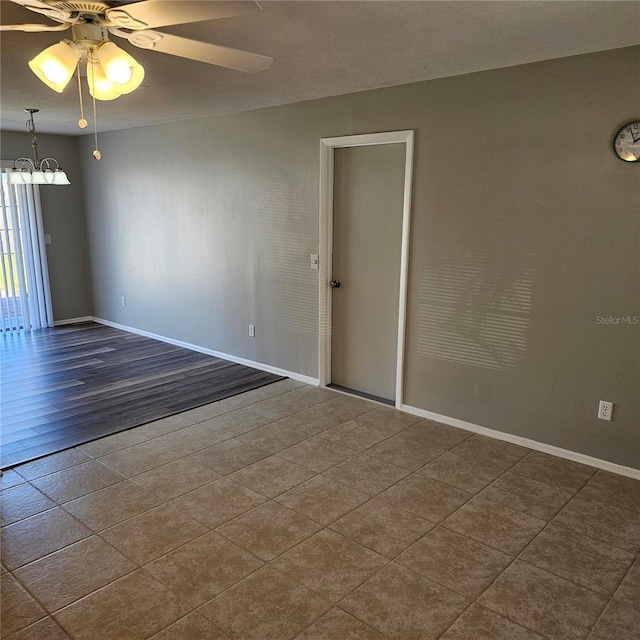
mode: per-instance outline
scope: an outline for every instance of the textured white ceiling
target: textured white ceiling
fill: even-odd
[[[640,1],[543,1],[539,0],[493,1],[323,1],[260,1],[263,13],[164,29],[171,33],[268,55],[275,59],[271,69],[252,76],[196,62],[139,49],[122,40],[113,38],[145,66],[146,76],[141,88],[116,100],[98,103],[99,127],[102,131],[180,120],[251,109],[549,59],[640,44]],[[67,36],[65,32],[33,34],[4,32],[1,41],[1,125],[3,129],[24,130],[24,106],[41,108],[37,118],[39,131],[77,135],[78,101],[76,83],[70,83],[62,95],[51,91],[34,76],[26,64],[37,52]],[[39,21],[40,17],[6,0],[0,1],[2,24]]]

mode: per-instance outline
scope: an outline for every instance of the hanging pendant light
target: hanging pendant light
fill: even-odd
[[[34,158],[21,157],[15,160],[12,168],[8,173],[8,182],[11,184],[37,184],[66,185],[71,184],[66,174],[56,159],[51,157],[39,158],[35,124],[33,114],[38,112],[39,109],[28,108],[24,111],[30,114],[29,119],[26,124],[29,133],[34,154]]]

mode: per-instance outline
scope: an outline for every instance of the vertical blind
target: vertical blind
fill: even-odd
[[[29,330],[53,326],[53,319],[39,187],[35,185],[16,185],[8,184],[6,170],[2,170],[2,188],[0,192],[0,246],[1,250],[0,281],[0,331],[5,332],[19,330]]]

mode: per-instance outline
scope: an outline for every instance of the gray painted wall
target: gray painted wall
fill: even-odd
[[[93,315],[93,304],[87,250],[85,220],[77,158],[77,139],[65,136],[43,134],[37,133],[40,157],[55,157],[66,171],[72,184],[67,186],[41,186],[40,191],[45,232],[52,236],[52,244],[46,246],[54,317],[56,321]],[[25,132],[0,131],[0,154],[3,160],[12,160],[20,156],[33,157],[29,136],[25,128]]]
[[[101,138],[102,162],[91,160],[91,139],[80,142],[96,315],[101,318],[311,376],[317,376],[317,272],[309,269],[309,254],[318,250],[318,163],[320,137],[415,128],[416,145],[406,365],[406,404],[640,469],[640,325],[599,324],[598,318],[640,315],[638,217],[640,206],[640,165],[620,162],[611,151],[612,136],[621,124],[640,115],[640,46],[244,113],[103,134]],[[600,399],[615,402],[613,423],[595,419]],[[255,340],[246,336],[249,322],[257,325]]]

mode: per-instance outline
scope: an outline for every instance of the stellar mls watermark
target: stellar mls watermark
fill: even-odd
[[[600,316],[600,315],[596,317],[596,324],[601,325],[640,325],[640,316]]]

